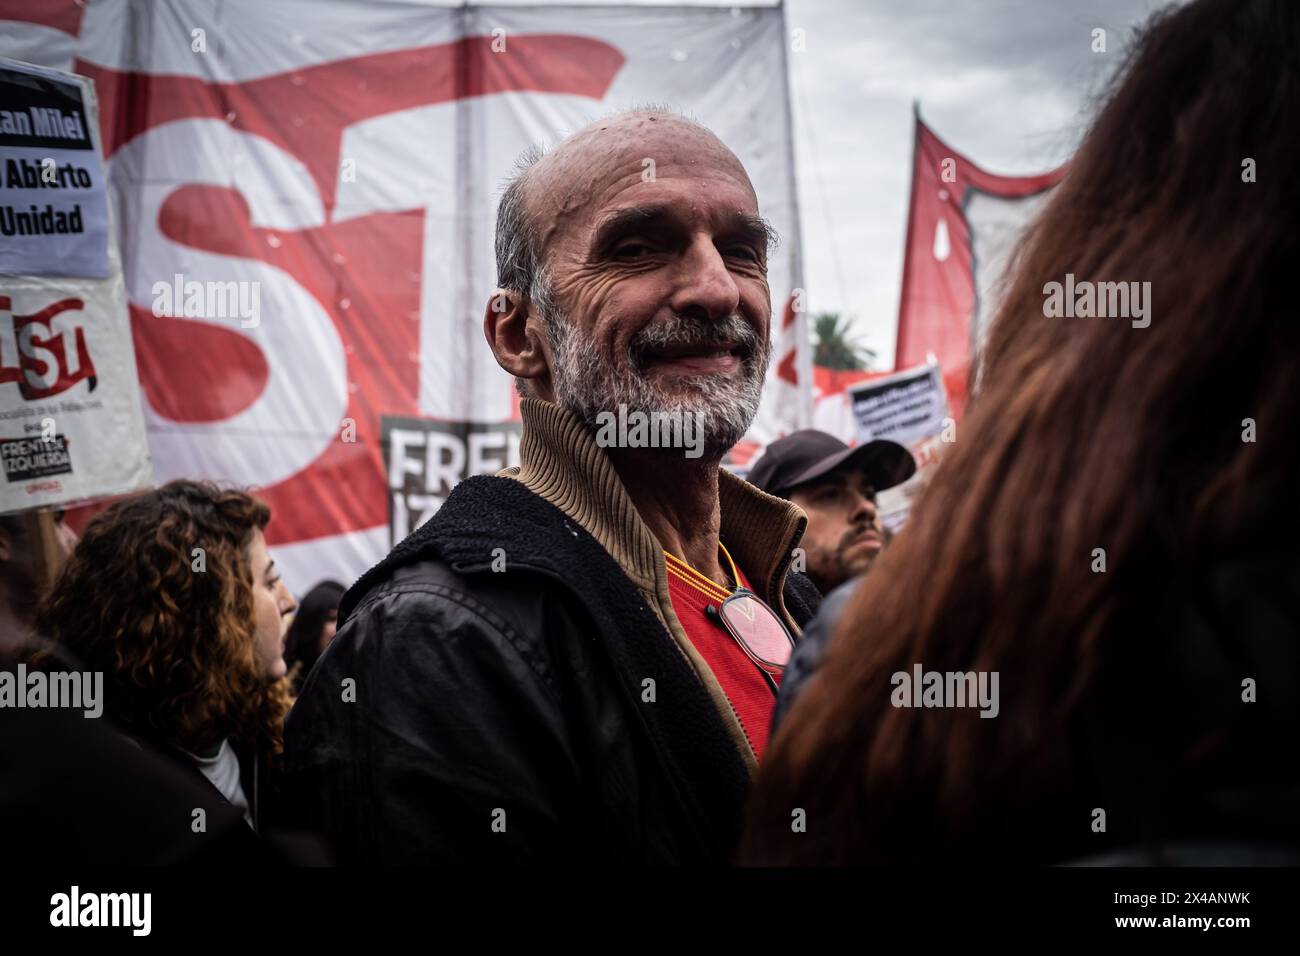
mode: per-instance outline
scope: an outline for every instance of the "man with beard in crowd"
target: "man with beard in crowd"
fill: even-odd
[[[808,517],[807,531],[802,541],[807,574],[824,596],[820,615],[808,624],[797,650],[789,659],[769,730],[774,732],[809,676],[819,664],[834,629],[826,623],[834,621],[887,543],[887,534],[879,515],[876,493],[907,481],[916,471],[915,459],[904,446],[880,438],[852,448],[828,433],[806,428],[772,442],[748,472],[748,481],[766,493],[788,499],[800,507]]]
[[[339,633],[314,669],[288,722],[286,755],[307,819],[330,838],[341,860],[383,862],[612,861],[654,863],[725,861],[731,853],[748,784],[766,742],[775,695],[794,637],[819,600],[809,580],[788,570],[806,522],[796,506],[761,493],[720,468],[721,457],[747,431],[758,406],[769,355],[768,230],[743,165],[709,130],[664,110],[636,110],[587,126],[546,155],[531,155],[500,200],[496,237],[499,288],[487,303],[484,330],[498,363],[515,377],[521,394],[521,465],[498,476],[469,478],[455,489],[437,514],[352,587],[341,604]],[[645,430],[603,428],[613,415],[623,422],[656,415],[681,424],[667,442],[647,442]]]
[[[885,545],[886,533],[881,521],[875,495],[910,478],[917,470],[912,455],[901,445],[881,438],[852,448],[828,433],[806,428],[772,442],[748,472],[748,480],[762,491],[794,502],[808,515],[808,527],[801,545],[806,553],[806,572],[824,596],[853,578],[866,573]]]

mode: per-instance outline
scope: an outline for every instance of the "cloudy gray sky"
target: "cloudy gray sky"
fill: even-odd
[[[1134,28],[1168,0],[787,0],[787,26],[806,30],[806,52],[790,56],[806,284],[811,311],[836,310],[852,315],[859,341],[877,352],[879,367],[892,367],[912,145],[912,101],[919,100],[923,119],[951,146],[990,171],[1009,174],[1038,173],[1054,167],[1071,155],[1111,74],[1127,50]],[[1092,30],[1106,29],[1107,53],[1092,53]]]

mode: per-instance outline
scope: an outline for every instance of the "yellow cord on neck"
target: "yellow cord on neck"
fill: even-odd
[[[741,583],[738,568],[730,554],[720,540],[719,548],[727,563],[730,567],[730,577],[732,584],[731,590],[741,588]],[[664,555],[681,565],[715,588],[722,588],[715,581],[700,572],[685,560],[663,549]],[[723,567],[724,573],[727,567]]]
[[[727,550],[719,539],[719,548],[730,566],[731,570],[731,579],[733,583],[733,589],[737,589],[741,587],[741,583],[739,573],[736,564]]]

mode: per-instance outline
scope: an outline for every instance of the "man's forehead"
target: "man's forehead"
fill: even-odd
[[[623,117],[580,131],[543,159],[529,172],[528,193],[533,215],[550,226],[595,225],[595,221],[623,207],[651,204],[670,205],[690,196],[692,186],[708,183],[707,196],[725,203],[727,215],[757,215],[757,199],[741,162],[710,131],[677,117],[648,115]]]

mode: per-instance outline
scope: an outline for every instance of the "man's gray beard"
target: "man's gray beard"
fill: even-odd
[[[557,402],[575,413],[594,431],[599,425],[597,416],[604,411],[617,415],[621,404],[630,412],[692,415],[704,434],[704,460],[719,459],[746,434],[758,410],[770,351],[751,324],[734,313],[723,320],[703,321],[680,318],[649,325],[632,336],[624,362],[612,363],[590,338],[576,333],[565,315],[550,310],[543,315],[556,366],[551,373]],[[642,358],[646,347],[725,344],[738,344],[746,349],[739,376],[707,375],[677,378],[676,394],[666,395],[642,372]]]

